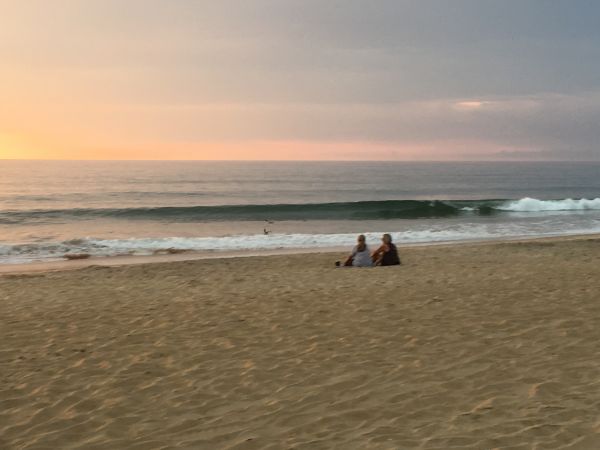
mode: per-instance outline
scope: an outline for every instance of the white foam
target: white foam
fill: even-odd
[[[341,234],[298,234],[240,235],[221,237],[184,238],[178,237],[154,239],[89,240],[89,244],[99,252],[106,250],[119,253],[148,254],[158,250],[173,249],[180,249],[202,251],[268,250],[284,248],[310,248],[352,246],[356,238],[356,233],[343,233]],[[395,242],[402,243],[417,243],[460,240],[491,237],[493,233],[488,232],[485,226],[471,226],[450,229],[432,229],[391,233]],[[373,247],[378,244],[383,232],[365,233],[368,241]]]
[[[25,262],[62,259],[65,254],[86,253],[97,257],[123,255],[151,255],[162,250],[173,249],[191,251],[248,251],[259,250],[328,248],[339,247],[350,248],[356,240],[356,233],[319,234],[297,233],[275,233],[267,235],[261,234],[206,237],[179,237],[112,239],[79,238],[61,242],[43,242],[16,244],[0,243],[0,263]],[[568,235],[600,232],[600,220],[596,216],[578,216],[574,222],[554,218],[505,222],[458,222],[452,221],[428,222],[424,224],[414,223],[412,229],[407,227],[401,231],[392,232],[393,240],[400,245],[426,243],[481,240],[533,236]],[[379,245],[382,233],[387,230],[366,233],[367,241],[372,249]]]
[[[312,234],[290,233],[292,234],[248,235],[239,235],[216,237],[178,237],[156,238],[106,239],[85,238],[59,243],[8,245],[0,245],[0,263],[18,260],[22,262],[53,259],[61,259],[66,253],[86,253],[94,256],[135,255],[150,255],[160,251],[171,249],[191,251],[218,251],[266,250],[302,248],[309,249],[314,248],[351,247],[356,239],[356,233],[324,234]],[[396,243],[417,243],[479,239],[493,237],[494,233],[483,226],[475,226],[471,224],[447,229],[439,228],[391,233]],[[382,232],[366,233],[368,243],[374,248],[379,244]]]
[[[561,211],[575,211],[596,210],[600,210],[600,198],[590,199],[574,199],[552,200],[540,200],[532,198],[524,198],[519,200],[507,202],[494,208],[496,209],[505,211],[526,212]]]

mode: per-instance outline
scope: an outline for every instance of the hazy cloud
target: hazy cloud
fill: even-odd
[[[83,133],[113,135],[119,143],[155,141],[163,143],[219,140],[372,141],[393,145],[422,144],[442,146],[444,142],[463,142],[482,147],[481,157],[575,159],[600,159],[600,3],[592,0],[553,2],[538,0],[426,0],[422,1],[374,0],[274,0],[170,1],[166,0],[40,1],[2,2],[0,25],[0,117],[6,126],[25,127],[44,122],[67,134],[72,127]]]

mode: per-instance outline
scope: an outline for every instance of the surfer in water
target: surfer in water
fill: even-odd
[[[397,249],[397,247],[392,242],[392,238],[390,234],[387,233],[382,235],[382,245],[373,253],[372,258],[374,265],[380,266],[384,266],[397,265],[401,264]]]
[[[265,227],[263,230],[263,234],[265,235],[269,235],[271,232],[271,230]],[[274,221],[267,219],[265,219],[265,223],[269,224],[273,224],[274,222]]]

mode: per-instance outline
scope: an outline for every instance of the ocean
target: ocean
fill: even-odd
[[[168,251],[247,251],[351,247],[358,233],[365,233],[371,245],[376,245],[381,234],[389,231],[400,246],[409,244],[600,233],[600,163],[576,162],[319,162],[89,161],[20,161],[2,160],[0,164],[0,265],[64,259],[67,254],[84,253],[94,256],[147,255]]]

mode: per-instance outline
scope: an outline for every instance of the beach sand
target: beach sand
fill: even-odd
[[[343,254],[278,255],[105,267],[94,266],[73,270],[0,276],[0,449],[56,450],[245,449],[600,449],[600,238],[587,237],[510,243],[469,244],[401,249],[404,266],[369,269],[333,268],[333,262]]]

